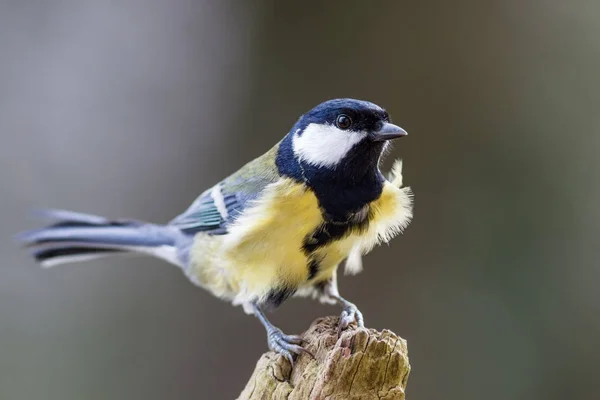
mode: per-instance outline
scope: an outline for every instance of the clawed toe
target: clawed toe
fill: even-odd
[[[351,323],[356,322],[358,327],[364,327],[364,320],[362,314],[354,304],[350,303],[344,307],[340,317],[340,321],[338,327],[338,336],[340,336],[342,331],[348,327]]]
[[[273,329],[268,334],[268,340],[269,348],[273,351],[280,354],[290,361],[290,365],[294,366],[293,355],[298,355],[301,353],[306,353],[312,356],[310,352],[301,346],[302,338],[296,335],[286,335],[277,329]]]
[[[287,335],[283,334],[283,338],[289,343],[300,345],[303,341],[302,337],[301,337],[298,335]]]

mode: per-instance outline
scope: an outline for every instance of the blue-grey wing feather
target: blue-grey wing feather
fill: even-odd
[[[264,155],[250,162],[235,173],[201,194],[184,213],[172,220],[169,224],[177,227],[186,233],[193,234],[201,231],[215,235],[227,233],[227,228],[248,206],[253,200],[257,198],[267,185],[276,181],[279,177],[275,163],[277,146]]]
[[[246,207],[246,201],[240,201],[234,193],[223,197],[226,213],[219,209],[213,196],[212,188],[205,192],[183,213],[170,222],[170,225],[176,226],[186,233],[192,234],[201,231],[206,231],[212,234],[222,234],[227,233],[226,227],[235,219],[233,217]],[[218,190],[222,190],[220,186]]]
[[[199,196],[186,211],[171,221],[170,224],[176,226],[185,231],[196,231],[209,230],[217,228],[222,224],[222,217],[214,202],[210,189]]]

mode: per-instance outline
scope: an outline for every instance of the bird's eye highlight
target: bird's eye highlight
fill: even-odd
[[[343,114],[342,114],[337,117],[336,122],[336,126],[340,129],[345,130],[351,127],[352,121],[347,115]]]

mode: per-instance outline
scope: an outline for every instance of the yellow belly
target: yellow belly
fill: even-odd
[[[196,236],[187,273],[190,279],[221,297],[233,300],[237,304],[263,298],[272,290],[283,287],[294,289],[306,284],[309,276],[309,259],[302,249],[304,238],[315,231],[324,221],[314,193],[305,186],[290,179],[284,178],[266,188],[265,192],[255,204],[247,209],[229,229],[228,235],[212,236],[200,233]],[[389,231],[398,225],[397,210],[402,206],[398,188],[386,183],[381,197],[370,205],[374,209],[368,231],[360,234],[352,234],[319,249],[315,254],[319,261],[319,272],[310,282],[329,278],[341,261],[346,258],[354,246],[362,246],[366,252],[375,244],[391,235]],[[387,223],[390,218],[396,223]]]

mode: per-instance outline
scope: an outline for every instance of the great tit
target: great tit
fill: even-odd
[[[412,217],[412,194],[409,187],[402,187],[401,163],[397,161],[388,180],[382,174],[379,167],[382,156],[391,139],[403,137],[408,133],[392,123],[387,112],[371,102],[349,99],[333,99],[320,104],[301,116],[282,140],[271,149],[200,195],[187,210],[164,226],[132,220],[111,220],[98,216],[59,210],[49,210],[44,213],[52,222],[48,227],[22,234],[20,238],[43,267],[123,253],[141,253],[160,258],[179,267],[193,283],[255,315],[266,328],[269,348],[292,360],[292,355],[304,351],[299,336],[287,335],[268,321],[264,311],[278,306],[292,295],[311,296],[323,302],[341,305],[343,309],[339,326],[340,331],[355,321],[358,326],[364,326],[362,314],[354,304],[340,296],[337,285],[336,272],[339,265],[346,259],[346,272],[357,273],[362,269],[361,257],[381,242],[387,242],[405,228]]]

